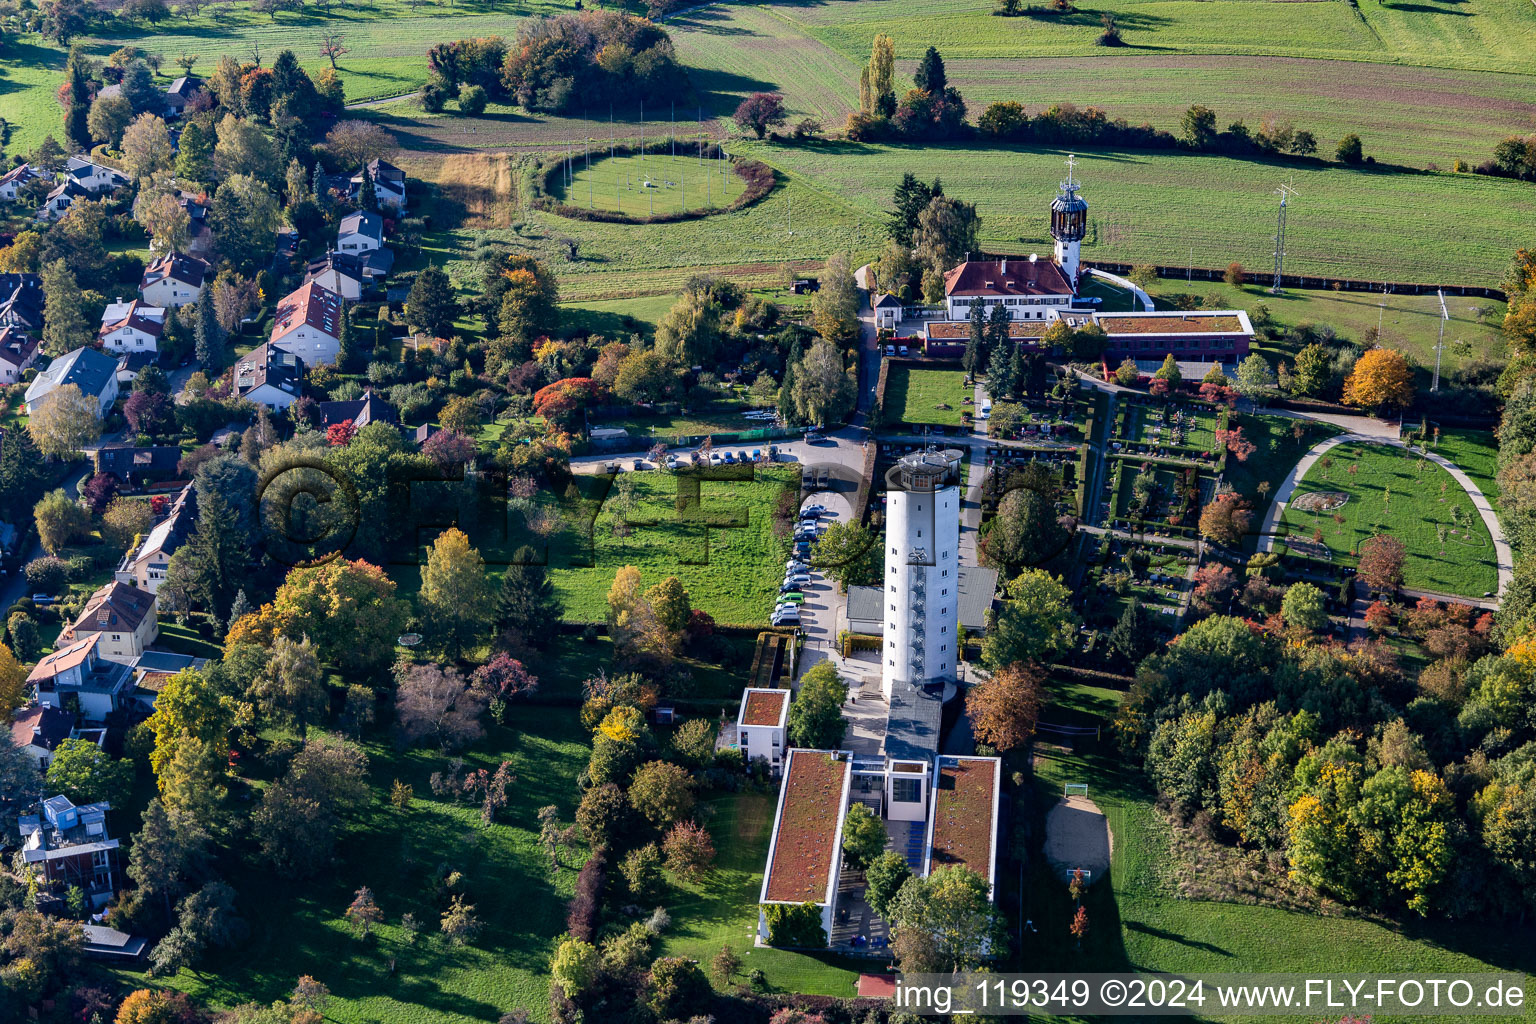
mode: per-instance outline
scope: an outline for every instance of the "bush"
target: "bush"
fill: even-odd
[[[573,897],[568,907],[567,930],[573,938],[590,943],[595,935],[606,871],[606,853],[600,849],[593,852],[579,872]]]
[[[769,929],[768,941],[770,945],[787,947],[820,948],[827,946],[828,937],[821,923],[821,909],[813,903],[795,904],[772,903],[764,905],[764,913]]]
[[[460,112],[467,115],[476,116],[482,113],[486,106],[488,98],[485,89],[479,85],[467,84],[460,88],[457,99]]]

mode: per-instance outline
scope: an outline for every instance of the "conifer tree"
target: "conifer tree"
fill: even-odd
[[[359,195],[359,205],[360,209],[371,212],[377,212],[378,204],[375,184],[366,164],[362,170],[362,180]]]
[[[218,322],[212,298],[213,289],[208,288],[198,303],[198,318],[195,337],[195,353],[203,371],[211,376],[221,373],[224,367],[225,347],[224,332]]]
[[[191,120],[183,130],[179,143],[175,168],[177,176],[190,182],[205,183],[212,177],[212,157],[213,141],[197,120]]]
[[[71,46],[67,62],[69,97],[63,116],[63,132],[67,143],[76,151],[89,151],[91,147],[91,138],[87,123],[90,103],[90,84],[87,61],[82,47],[78,43]]]
[[[45,303],[45,320],[42,335],[42,346],[45,353],[58,358],[90,341],[89,327],[83,311],[83,295],[74,275],[63,259],[57,259],[42,268],[42,281]]]

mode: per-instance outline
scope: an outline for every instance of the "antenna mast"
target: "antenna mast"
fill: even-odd
[[[1274,257],[1274,275],[1271,294],[1277,295],[1281,293],[1286,222],[1288,197],[1297,193],[1289,184],[1283,184],[1274,191],[1280,196]]]
[[[1437,294],[1441,310],[1441,315],[1439,329],[1439,337],[1436,348],[1436,363],[1432,383],[1431,392],[1438,392],[1439,388],[1445,324],[1449,318],[1448,311],[1444,300],[1443,289],[1437,289]]]

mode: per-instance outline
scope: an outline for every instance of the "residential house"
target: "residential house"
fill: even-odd
[[[339,223],[337,251],[357,253],[372,249],[377,249],[383,247],[383,218],[377,213],[359,210],[347,215]]]
[[[335,363],[340,349],[340,330],[342,299],[338,294],[312,281],[302,286],[278,302],[270,342],[300,358],[307,365],[314,366]]]
[[[275,411],[285,409],[301,396],[305,360],[272,343],[265,343],[238,359],[233,370],[233,389],[236,397],[244,398]]]
[[[100,723],[123,706],[132,690],[132,673],[128,664],[108,659],[98,654],[102,633],[89,633],[71,645],[46,655],[33,669],[27,679],[37,701],[77,714],[86,721]]]
[[[138,446],[114,443],[101,446],[92,453],[96,472],[112,474],[128,488],[139,488],[148,483],[174,479],[183,453],[179,446]]]
[[[36,169],[24,162],[0,177],[0,201],[13,202],[18,199],[23,186],[34,180],[53,181],[53,175]]]
[[[316,403],[317,426],[323,428],[333,424],[351,421],[358,430],[372,422],[381,422],[396,425],[400,422],[398,413],[392,405],[369,389],[361,399]]]
[[[153,593],[115,579],[93,593],[74,623],[64,629],[55,643],[56,650],[71,647],[93,635],[100,637],[96,652],[97,657],[125,664],[132,663],[158,636],[157,596]]]
[[[210,208],[205,194],[197,194],[185,191],[178,191],[178,204],[188,213],[187,252],[194,256],[205,256],[212,251],[214,242],[212,230],[209,221]]]
[[[69,157],[66,167],[66,179],[72,181],[92,195],[106,194],[131,183],[131,178],[125,173],[81,156]]]
[[[16,710],[13,714],[10,729],[11,738],[16,747],[35,761],[41,771],[46,771],[58,746],[65,740],[71,738],[74,728],[74,718],[59,708],[34,703]]]
[[[337,292],[345,300],[356,301],[367,291],[382,283],[392,268],[394,256],[393,250],[385,247],[356,253],[330,251],[323,257],[307,264],[305,281],[318,283],[329,290]]]
[[[872,307],[875,317],[875,325],[877,329],[885,329],[894,330],[901,321],[904,304],[899,298],[889,294],[881,294],[876,297]]]
[[[39,340],[23,330],[10,326],[2,326],[0,330],[0,386],[12,385],[20,381],[24,372],[36,362],[40,345]]]
[[[774,768],[778,768],[787,748],[786,733],[790,691],[782,689],[748,688],[743,692],[737,720],[737,745],[748,761],[760,758],[767,761]]]
[[[119,354],[134,352],[157,352],[159,340],[164,331],[166,307],[149,305],[137,299],[126,302],[119,299],[108,304],[103,314],[98,337],[104,349]]]
[[[0,273],[0,326],[14,327],[34,333],[41,331],[44,325],[44,314],[45,302],[40,275],[29,273]]]
[[[139,293],[143,301],[151,305],[171,309],[177,308],[197,301],[209,275],[209,266],[203,260],[177,252],[171,251],[159,257],[146,268],[139,287]]]
[[[105,819],[111,805],[101,802],[77,806],[62,794],[41,801],[42,814],[21,816],[19,829],[22,839],[21,859],[26,869],[32,872],[40,887],[54,898],[63,898],[68,889],[77,887],[83,891],[91,908],[98,908],[106,903],[114,893],[114,865],[119,842],[108,835]]]
[[[143,955],[149,943],[144,937],[136,936],[102,925],[86,923],[81,926],[83,941],[82,949],[86,956],[101,959],[135,961]]]
[[[166,118],[178,117],[183,113],[193,96],[203,85],[202,79],[189,75],[176,78],[166,90]]]
[[[193,485],[189,482],[175,498],[165,518],[158,523],[124,556],[115,573],[116,580],[136,587],[151,594],[156,594],[165,577],[170,558],[192,533],[196,518],[196,493]]]
[[[118,357],[115,373],[120,392],[131,388],[134,381],[143,369],[158,360],[158,352],[139,351],[126,353]]]
[[[382,209],[390,209],[400,214],[406,209],[406,175],[402,170],[381,159],[374,159],[366,165],[366,171],[373,180],[378,206]],[[350,178],[348,196],[354,203],[360,198],[364,171],[360,171]]]
[[[72,178],[67,177],[47,194],[43,204],[35,214],[37,220],[56,221],[66,213],[76,199],[91,198],[95,195]]]
[[[44,399],[58,387],[68,384],[75,384],[83,394],[96,398],[100,417],[104,417],[118,397],[117,359],[87,345],[52,361],[29,385],[25,394],[26,407],[29,415],[37,410]]]
[[[135,710],[146,715],[153,712],[155,700],[165,684],[183,670],[199,670],[207,663],[207,659],[162,651],[148,650],[132,662]]]

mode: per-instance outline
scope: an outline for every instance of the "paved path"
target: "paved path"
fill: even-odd
[[[1319,458],[1338,445],[1351,442],[1392,445],[1401,448],[1410,447],[1398,438],[1352,433],[1345,433],[1325,439],[1308,451],[1291,470],[1275,491],[1275,497],[1266,513],[1261,529],[1259,546],[1262,551],[1272,551],[1276,540],[1275,531],[1284,508],[1288,505],[1300,480]],[[1470,497],[1480,517],[1490,533],[1495,547],[1498,582],[1497,594],[1502,595],[1512,580],[1513,568],[1512,551],[1507,537],[1487,498],[1470,478],[1452,462],[1434,452],[1422,452],[1425,457],[1448,472]],[[1448,600],[1467,601],[1465,597],[1434,595]]]
[[[359,110],[379,107],[402,100],[414,99],[420,96],[420,91],[393,96],[363,101],[344,105],[344,110]]]
[[[1276,408],[1259,408],[1255,412],[1283,417],[1330,423],[1350,433],[1373,441],[1394,442],[1399,441],[1401,430],[1401,421],[1386,421],[1364,416],[1300,411]]]
[[[1142,303],[1144,311],[1155,311],[1155,304],[1147,292],[1126,278],[1098,269],[1088,268],[1087,273],[1092,276],[1105,280],[1123,289],[1131,291],[1138,301]]]

